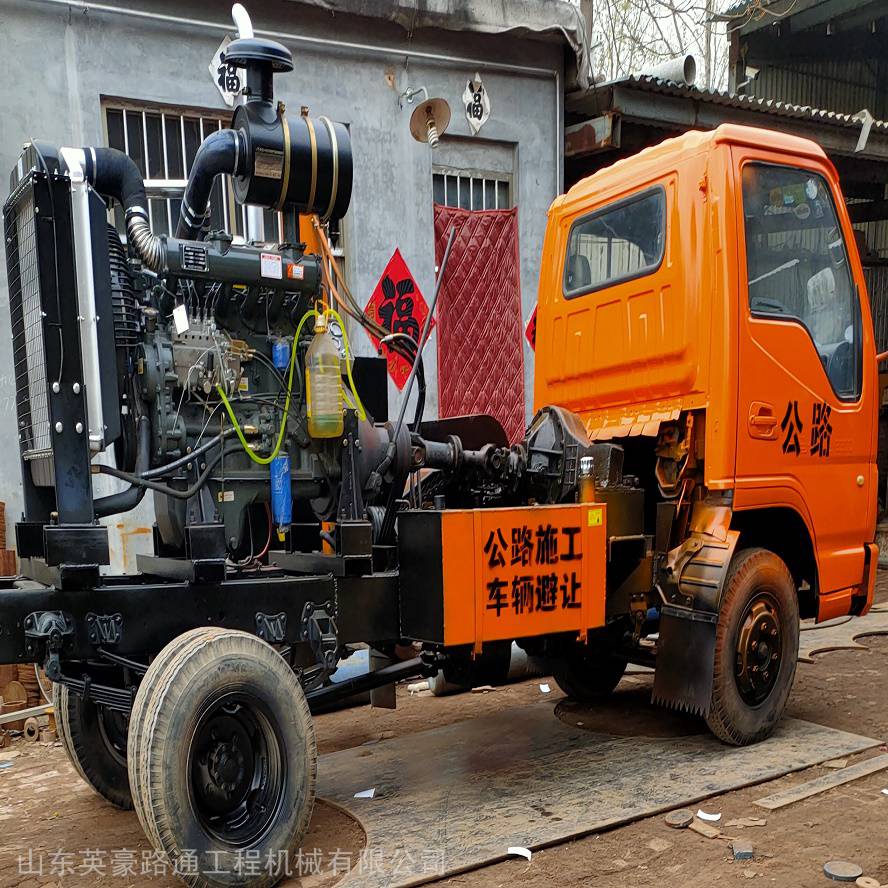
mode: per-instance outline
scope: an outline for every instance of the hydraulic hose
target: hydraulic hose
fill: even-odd
[[[151,232],[147,207],[148,203],[141,173],[133,160],[125,153],[116,149],[97,147],[84,147],[86,178],[99,193],[112,196],[124,207],[126,228],[128,241],[148,268],[156,272],[162,271],[163,263],[163,245],[160,237]]]
[[[207,461],[206,467],[191,486],[185,489],[173,488],[161,483],[115,469],[117,468],[99,464],[97,468],[100,473],[127,480],[143,489],[150,489],[176,499],[187,500],[198,493],[205,484],[218,464],[225,456],[240,452],[240,445],[233,445],[223,449]]]
[[[241,137],[237,131],[229,129],[213,131],[201,144],[191,168],[182,203],[176,234],[179,239],[200,239],[208,213],[209,199],[216,176],[220,174],[238,175],[242,170],[244,153],[241,143]]]
[[[100,518],[128,511],[136,507],[144,497],[146,490],[143,486],[133,484],[129,489],[94,500],[94,513],[96,517]],[[140,416],[138,423],[138,436],[135,474],[138,475],[147,470],[150,463],[150,424],[147,416]],[[124,480],[131,480],[128,476]]]
[[[199,457],[220,444],[227,438],[235,433],[234,428],[229,428],[200,446],[171,462],[150,470],[139,473],[140,477],[147,479],[161,478],[167,476],[194,461]]]

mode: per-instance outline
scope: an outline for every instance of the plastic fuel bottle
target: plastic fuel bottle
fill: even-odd
[[[305,365],[307,399],[306,407],[309,435],[316,438],[339,437],[343,432],[343,406],[340,357],[338,349],[328,330],[326,318],[321,314],[316,319],[314,330],[315,334],[306,354]]]

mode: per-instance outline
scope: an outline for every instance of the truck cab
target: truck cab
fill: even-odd
[[[779,556],[792,574],[801,616],[824,620],[843,614],[864,614],[871,604],[877,558],[874,541],[877,495],[877,385],[876,351],[868,298],[855,238],[834,167],[816,143],[774,131],[725,124],[712,132],[690,132],[623,160],[578,183],[552,204],[542,260],[537,325],[535,405],[557,404],[580,415],[591,438],[621,442],[626,449],[626,470],[637,475],[648,490],[646,519],[650,532],[668,536],[669,560],[689,601],[699,600],[704,565],[687,562],[688,551],[717,537],[738,551],[761,546]]]

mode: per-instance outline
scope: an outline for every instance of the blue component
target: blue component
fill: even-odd
[[[277,339],[273,342],[272,349],[272,358],[274,366],[280,370],[285,370],[288,368],[290,359],[290,345],[288,340],[284,339]]]
[[[290,458],[288,454],[282,453],[273,459],[270,466],[271,509],[274,524],[279,528],[288,528],[292,521],[292,494],[290,474]]]

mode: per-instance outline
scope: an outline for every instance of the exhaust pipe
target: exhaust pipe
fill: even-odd
[[[634,73],[640,76],[647,76],[688,86],[693,86],[696,80],[697,72],[696,58],[689,54],[664,61],[653,66],[644,68]]]

